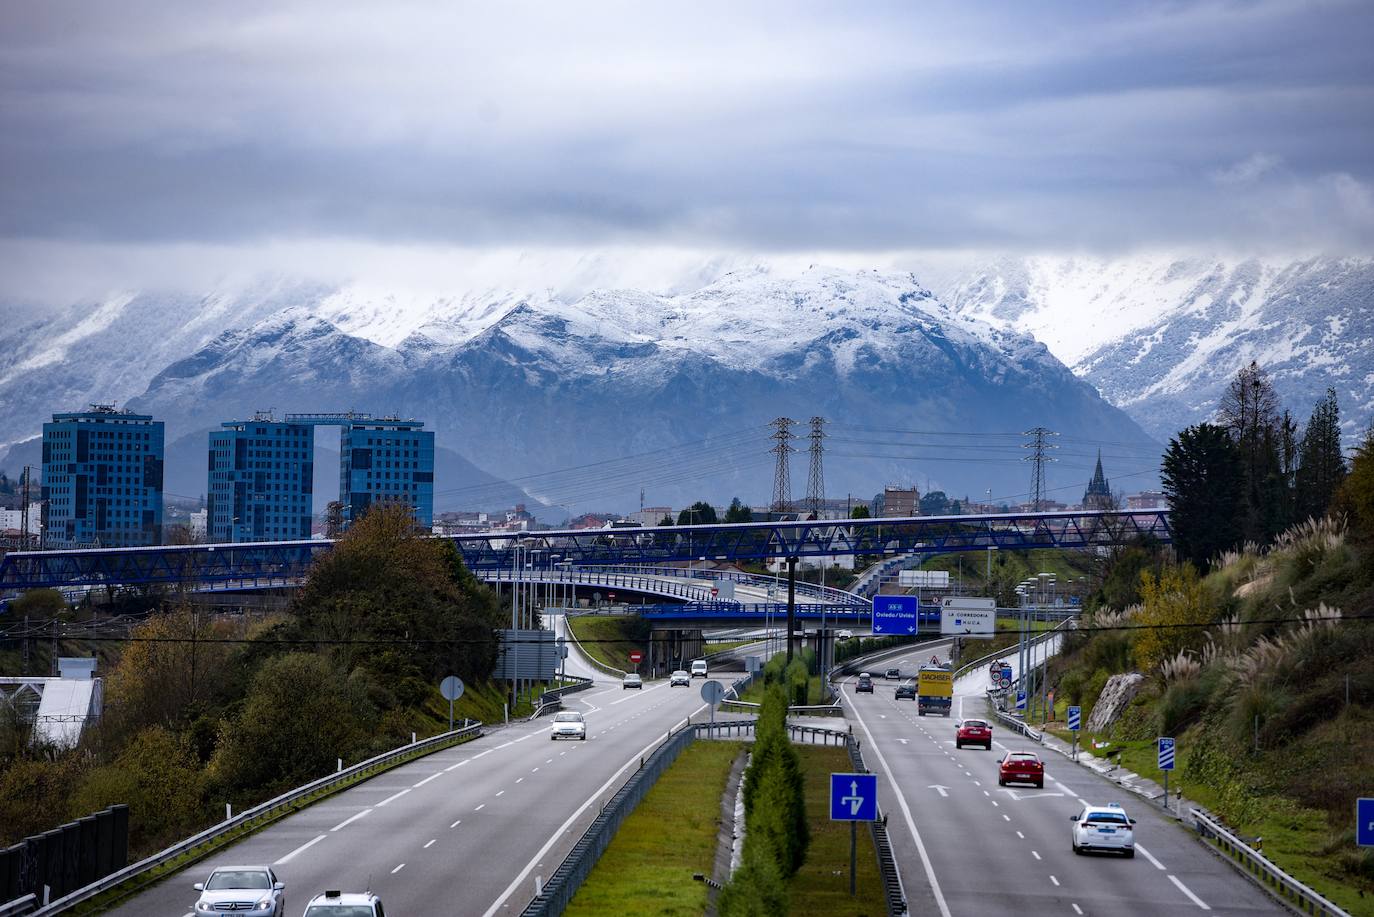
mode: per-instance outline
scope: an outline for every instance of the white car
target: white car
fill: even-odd
[[[303,917],[386,917],[381,900],[372,892],[354,893],[344,893],[338,890],[328,890],[310,900]]]
[[[201,893],[192,911],[199,917],[269,917],[285,917],[284,885],[269,866],[227,866],[216,868],[204,883],[194,883],[194,888]]]
[[[836,635],[836,639],[840,641],[846,641],[853,638],[852,632],[848,630],[839,630]]]
[[[566,738],[586,740],[586,727],[583,714],[575,711],[560,711],[554,715],[551,730],[551,740]]]
[[[1122,852],[1128,859],[1134,856],[1133,827],[1137,822],[1128,816],[1119,804],[1094,805],[1086,803],[1078,814],[1071,815],[1071,848],[1077,854],[1095,850]]]
[[[642,689],[643,683],[640,675],[636,673],[630,673],[625,675],[622,684],[622,689]]]
[[[691,662],[691,678],[699,677],[708,678],[708,666],[705,659],[698,659]]]
[[[690,687],[691,677],[687,671],[683,670],[675,670],[670,677],[670,687],[683,686]]]

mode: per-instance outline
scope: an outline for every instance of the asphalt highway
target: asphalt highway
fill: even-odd
[[[851,677],[839,689],[869,767],[880,774],[880,796],[911,911],[955,917],[993,913],[1024,915],[1169,915],[1211,911],[1221,914],[1284,914],[1285,910],[1178,824],[1145,801],[1055,753],[1045,755],[1047,778],[1043,791],[1029,786],[998,787],[998,761],[1007,750],[1043,750],[994,722],[994,749],[954,748],[955,723],[960,715],[986,717],[987,670],[981,667],[956,682],[954,711],[950,718],[917,715],[915,702],[894,700],[895,683],[878,680],[876,694],[855,695]],[[1128,860],[1118,855],[1075,855],[1070,848],[1070,817],[1082,803],[1119,802],[1138,823],[1135,827],[1137,857]]]
[[[370,886],[392,914],[487,917],[520,912],[534,896],[536,879],[549,877],[606,801],[671,728],[704,709],[697,681],[691,689],[670,688],[662,681],[629,692],[604,676],[592,689],[570,696],[566,707],[586,713],[589,737],[585,742],[550,741],[548,719],[496,729],[475,741],[422,758],[355,786],[287,818],[174,875],[112,911],[121,917],[189,914],[197,896],[191,884],[204,880],[216,865],[273,865],[286,885],[287,915],[300,915],[311,897],[330,887],[355,892]]]

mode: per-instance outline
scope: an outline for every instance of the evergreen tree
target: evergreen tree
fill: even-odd
[[[1355,449],[1349,468],[1349,472],[1341,483],[1334,504],[1336,510],[1346,516],[1352,531],[1358,539],[1374,540],[1374,426],[1371,426]]]
[[[866,504],[860,504],[852,508],[849,518],[856,519],[866,519],[872,517],[869,508]]]
[[[1335,389],[1328,388],[1326,395],[1316,404],[1299,446],[1296,479],[1296,517],[1301,520],[1324,516],[1347,471],[1341,445],[1339,410]]]
[[[1289,497],[1283,487],[1280,448],[1281,439],[1278,396],[1266,372],[1253,360],[1250,365],[1239,371],[1224,393],[1218,412],[1220,421],[1238,447],[1241,458],[1243,499],[1240,518],[1243,539],[1266,544],[1286,526],[1284,507]]]
[[[743,504],[738,497],[735,497],[728,508],[723,521],[727,524],[741,523],[754,522],[751,508]]]
[[[1244,465],[1240,448],[1223,427],[1204,423],[1186,429],[1170,442],[1163,459],[1161,476],[1170,511],[1170,521],[1176,550],[1181,559],[1190,561],[1203,570],[1217,554],[1237,546],[1243,538],[1241,523],[1244,505]]]
[[[703,501],[698,501],[679,513],[677,520],[677,525],[696,525],[717,524],[718,518],[715,509],[711,504]]]
[[[920,498],[919,507],[921,515],[943,515],[948,512],[949,500],[945,492],[941,491],[933,491],[927,493]]]
[[[661,527],[666,526],[674,526],[674,520],[671,514],[665,514],[659,521],[657,525]]]

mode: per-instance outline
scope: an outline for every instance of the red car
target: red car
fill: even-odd
[[[1031,783],[1042,789],[1044,785],[1044,765],[1040,758],[1033,752],[1012,751],[1007,753],[1001,761],[999,768],[999,785],[1004,786],[1013,782]]]
[[[990,724],[983,720],[975,719],[966,719],[957,724],[956,731],[956,747],[961,748],[966,744],[981,745],[990,751],[992,743],[992,730]]]

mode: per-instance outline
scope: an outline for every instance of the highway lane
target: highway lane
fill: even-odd
[[[536,876],[550,876],[598,811],[669,729],[704,709],[697,690],[654,684],[641,691],[623,691],[617,682],[604,682],[569,699],[568,707],[586,712],[590,734],[586,742],[550,742],[548,719],[497,730],[470,743],[425,757],[358,785],[287,818],[169,878],[112,911],[121,917],[188,914],[197,895],[191,887],[218,864],[274,864],[287,887],[288,914],[301,913],[308,898],[328,888],[359,890],[370,884],[393,913],[476,916],[518,913],[534,895]]]
[[[867,764],[882,775],[880,794],[912,911],[952,915],[983,914],[989,911],[1039,915],[1153,915],[1213,911],[1224,914],[1282,914],[1285,910],[1171,819],[1142,799],[1054,753],[1045,758],[1048,776],[1045,788],[998,786],[998,762],[1005,750],[1042,750],[1013,732],[994,726],[994,750],[954,747],[954,723],[961,705],[965,716],[985,715],[986,670],[975,670],[956,683],[956,714],[950,718],[917,716],[914,702],[896,702],[891,688],[881,683],[875,695],[854,695],[851,683],[840,686],[848,714],[863,741]],[[1071,853],[1068,816],[1077,811],[1081,800],[1097,803],[1120,802],[1136,820],[1137,858]]]

